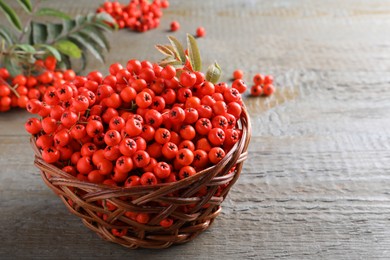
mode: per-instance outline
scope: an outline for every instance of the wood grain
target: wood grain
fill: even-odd
[[[224,203],[222,213],[215,222],[212,228],[190,243],[160,251],[148,250],[131,251],[102,240],[84,227],[78,219],[70,214],[56,197],[43,183],[33,165],[33,157],[23,125],[29,115],[20,110],[0,115],[0,259],[102,258],[119,259],[131,257],[170,259],[314,259],[388,259],[390,255],[390,178],[388,174],[390,167],[390,91],[390,51],[390,2],[383,0],[370,0],[320,1],[298,0],[264,1],[260,0],[188,1],[170,0],[171,7],[166,11],[159,29],[142,34],[119,30],[110,36],[113,49],[107,57],[107,63],[118,62],[124,63],[131,58],[155,60],[161,58],[152,45],[166,42],[167,29],[171,20],[178,20],[183,28],[174,35],[183,40],[186,32],[194,33],[197,26],[202,25],[207,29],[207,37],[198,40],[205,65],[217,60],[224,70],[223,80],[229,80],[233,70],[240,68],[246,72],[245,78],[249,83],[256,72],[272,73],[276,79],[277,92],[270,98],[245,98],[251,117],[254,131],[248,158],[240,178]],[[95,0],[80,1],[47,1],[48,6],[58,7],[71,14],[92,12],[98,4]],[[96,62],[88,68],[107,71],[105,66]]]

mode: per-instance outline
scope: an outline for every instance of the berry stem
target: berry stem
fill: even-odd
[[[6,86],[14,93],[17,98],[20,98],[20,96],[18,92],[17,93],[16,88],[19,86],[17,85],[16,85],[13,87],[8,84],[8,82],[7,82],[2,78],[0,76],[0,82]]]

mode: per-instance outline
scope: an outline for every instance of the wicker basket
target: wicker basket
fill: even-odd
[[[140,186],[128,188],[122,188],[84,182],[43,161],[39,150],[35,144],[35,138],[31,137],[31,144],[35,153],[35,165],[40,169],[43,180],[61,199],[69,210],[75,215],[80,217],[85,225],[106,240],[119,244],[132,249],[139,248],[166,248],[174,244],[184,243],[190,241],[210,226],[221,211],[221,204],[227,195],[230,189],[239,177],[244,161],[247,157],[247,150],[251,133],[251,128],[248,113],[244,107],[241,117],[238,122],[242,131],[242,137],[218,164],[185,179],[176,182],[151,186]],[[149,213],[153,216],[147,224],[141,224],[125,216],[125,211]],[[164,228],[159,225],[160,221],[168,217],[175,219],[174,224],[168,228]],[[127,228],[129,232],[124,236],[118,237],[113,235],[110,229],[114,228],[121,229]],[[196,196],[197,191],[207,186],[207,192],[203,197]],[[115,205],[114,209],[106,207],[107,202]],[[102,214],[105,214],[105,219],[101,218]]]

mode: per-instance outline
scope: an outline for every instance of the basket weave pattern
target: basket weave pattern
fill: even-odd
[[[145,248],[166,248],[174,244],[184,243],[190,241],[210,226],[221,211],[221,205],[231,188],[238,178],[243,166],[243,162],[247,157],[247,150],[251,133],[250,121],[245,107],[239,121],[242,137],[218,164],[201,171],[194,175],[173,183],[160,184],[152,186],[139,186],[127,188],[114,187],[101,184],[97,184],[81,181],[69,174],[52,165],[47,163],[41,158],[41,154],[35,143],[35,138],[31,137],[31,144],[35,153],[35,165],[40,169],[43,181],[59,196],[71,213],[81,218],[84,224],[103,238],[107,240],[124,246],[133,249],[140,247]],[[127,212],[148,213],[152,216],[148,224],[141,224],[123,215]],[[175,219],[174,224],[168,228],[164,228],[159,225],[160,221],[168,217]],[[114,236],[110,230],[114,228],[119,229],[128,228],[127,235],[120,237]],[[197,195],[199,191],[207,186],[207,192],[201,196]],[[108,202],[112,207],[107,207]]]

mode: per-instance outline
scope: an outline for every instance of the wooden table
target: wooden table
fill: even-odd
[[[223,211],[210,229],[188,244],[163,250],[130,250],[104,241],[83,226],[80,220],[70,214],[54,194],[45,186],[33,164],[33,153],[23,126],[29,115],[22,111],[14,111],[0,115],[0,259],[66,259],[94,257],[105,259],[136,258],[183,259],[353,259],[373,259],[390,257],[390,112],[390,2],[382,0],[352,0],[336,1],[282,0],[278,1],[244,0],[205,1],[189,0],[171,0],[171,7],[165,12],[160,28],[143,34],[134,33],[124,30],[111,34],[112,51],[107,56],[107,64],[117,61],[123,63],[132,58],[158,61],[161,57],[152,46],[157,43],[167,43],[167,30],[171,21],[178,20],[183,27],[174,35],[183,40],[186,32],[194,33],[197,26],[202,25],[207,29],[207,37],[198,40],[205,65],[217,60],[225,72],[223,79],[228,81],[234,69],[244,69],[248,84],[255,73],[274,74],[278,91],[270,98],[245,98],[251,117],[254,130],[248,158],[240,178],[223,204]],[[46,2],[73,15],[95,10],[98,1],[56,1]],[[99,69],[107,72],[106,66],[97,62],[89,66],[89,70]]]

